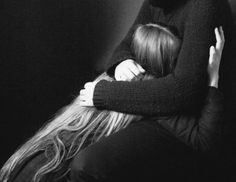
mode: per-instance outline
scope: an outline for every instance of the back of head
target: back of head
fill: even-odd
[[[170,29],[164,26],[156,24],[147,24],[145,25],[140,25],[136,30],[133,37],[132,48],[137,62],[150,74],[156,77],[162,77],[167,75],[172,72],[175,66],[176,59],[178,55],[180,48],[181,43],[180,39],[171,32]]]

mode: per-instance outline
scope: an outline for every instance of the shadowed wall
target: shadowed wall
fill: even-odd
[[[49,0],[2,0],[0,3],[0,54],[1,102],[4,107],[0,124],[1,155],[0,162],[0,166],[11,155],[16,148],[29,137],[47,120],[60,108],[70,102],[86,81],[91,81],[97,73],[103,70],[104,64],[108,59],[112,52],[115,46],[123,37],[134,18],[143,0]]]

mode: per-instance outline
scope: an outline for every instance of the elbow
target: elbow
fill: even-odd
[[[177,89],[176,92],[177,93],[179,94],[175,94],[175,101],[178,103],[183,103],[182,111],[183,110],[190,110],[198,108],[202,103],[206,95],[207,91],[207,79],[204,78],[206,77],[198,78],[193,78],[188,76],[184,76],[182,74],[180,78],[176,77],[178,87],[177,85]]]

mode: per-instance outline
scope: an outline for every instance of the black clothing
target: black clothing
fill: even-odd
[[[46,176],[40,182],[53,182],[59,179],[60,175],[67,171],[66,167],[71,167],[71,177],[73,182],[77,181],[82,182],[82,177],[86,181],[100,180],[102,179],[110,181],[117,180],[123,177],[122,181],[128,181],[136,177],[141,179],[149,176],[149,180],[156,175],[162,177],[171,171],[173,176],[180,177],[185,175],[188,169],[190,173],[187,175],[192,175],[193,168],[191,166],[194,159],[192,148],[198,151],[208,151],[218,145],[215,141],[219,141],[221,128],[221,117],[223,109],[223,98],[221,93],[215,88],[209,86],[208,94],[201,113],[194,115],[175,115],[152,120],[148,120],[144,119],[133,123],[126,128],[108,137],[104,137],[98,142],[84,149],[72,159],[72,163],[65,167],[60,171]],[[47,160],[43,151],[41,151],[26,160],[15,168],[12,174],[9,182],[30,182],[35,173]],[[136,176],[137,170],[142,170],[141,176]],[[58,182],[65,182],[67,177],[63,177]],[[126,166],[128,173],[125,173],[124,166]],[[70,172],[66,175],[70,178]],[[148,172],[144,176],[143,172]],[[177,132],[171,130],[177,130]]]
[[[235,36],[235,30],[230,7],[227,0],[188,0],[184,1],[158,0],[145,0],[135,21],[124,39],[115,50],[106,68],[109,75],[113,76],[116,65],[127,59],[133,59],[139,63],[135,58],[130,46],[133,34],[138,24],[155,23],[161,23],[176,28],[180,37],[183,42],[177,62],[176,68],[173,73],[161,78],[139,82],[124,82],[120,81],[114,82],[101,81],[96,84],[93,98],[94,104],[97,108],[150,116],[171,115],[189,110],[198,110],[204,94],[206,90],[208,76],[206,70],[208,62],[210,45],[215,45],[214,27],[223,26],[226,41],[225,44],[220,69],[219,89],[223,92],[225,98],[224,101],[225,110],[222,128],[223,132],[223,140],[224,146],[221,147],[221,166],[230,166],[224,168],[230,168],[235,165],[235,155],[236,147],[235,143],[236,115],[234,114],[236,106],[236,80],[235,71],[236,67]],[[171,131],[176,133],[176,137],[181,133],[191,132],[190,130],[182,131],[172,127]],[[171,2],[179,4],[170,8],[153,3],[159,3],[165,5]],[[175,126],[169,122],[167,128]],[[163,125],[166,123],[158,121]]]
[[[209,55],[209,50],[210,46],[215,44],[214,28],[222,24],[225,33],[226,41],[220,72],[220,86],[225,94],[227,91],[227,103],[235,101],[235,95],[230,85],[234,84],[233,78],[235,61],[232,58],[232,49],[230,49],[232,37],[232,28],[233,24],[229,6],[226,0],[189,0],[170,10],[166,11],[166,9],[150,5],[148,0],[145,1],[133,25],[124,39],[115,51],[107,67],[109,73],[111,76],[116,65],[122,61],[128,59],[135,59],[131,49],[131,44],[133,33],[138,24],[155,23],[161,23],[175,27],[178,31],[179,35],[182,39],[182,45],[174,72],[165,77],[139,82],[126,82],[120,81],[114,82],[110,82],[103,80],[96,84],[93,98],[94,104],[97,108],[142,115],[151,115],[149,116],[164,114],[172,114],[176,112],[180,112],[197,107],[202,99],[207,87],[207,67]],[[166,1],[162,0],[159,2],[170,2],[170,0]]]
[[[119,81],[115,82],[101,81],[96,84],[93,97],[94,105],[99,109],[104,109],[135,114],[150,116],[145,122],[157,122],[159,130],[167,130],[186,143],[199,150],[211,150],[220,137],[215,131],[219,132],[219,128],[228,132],[225,128],[229,122],[234,121],[231,116],[235,116],[233,109],[236,104],[235,89],[236,91],[235,68],[234,54],[233,25],[231,11],[227,0],[201,0],[171,1],[177,6],[166,7],[171,0],[145,0],[135,21],[124,39],[116,49],[107,67],[107,73],[113,77],[115,67],[121,62],[127,59],[132,59],[139,63],[135,58],[130,46],[133,38],[133,34],[138,24],[159,23],[167,25],[176,28],[182,41],[182,45],[174,72],[165,77],[139,82],[125,82]],[[225,103],[226,108],[222,125],[214,123],[209,126],[204,124],[198,120],[201,123],[198,127],[191,117],[190,111],[200,111],[201,103],[206,92],[208,76],[206,71],[208,63],[210,46],[215,44],[214,27],[223,26],[226,41],[222,58],[220,72],[220,79],[219,86],[225,96]],[[215,178],[218,178],[222,169],[216,172],[216,166],[223,166],[222,163],[214,166],[214,162],[205,160],[200,162],[199,157],[193,157],[192,160],[199,160],[196,171],[207,169],[207,173],[205,177],[213,173]],[[182,156],[175,156],[173,165],[178,165],[177,159],[184,160],[182,164],[187,165],[184,161],[187,158],[184,153]],[[157,173],[162,169],[165,171],[161,166],[156,166]],[[166,149],[164,153],[172,152],[166,147],[160,146]],[[185,177],[195,178],[187,172]],[[156,155],[163,155],[157,148]],[[179,122],[173,122],[175,113],[175,119],[180,119]],[[179,113],[190,113],[180,117]],[[168,156],[165,156],[163,161],[168,161]],[[210,135],[206,132],[202,132],[205,127]],[[131,133],[129,137],[135,137]],[[80,165],[77,171],[81,171]],[[182,121],[181,119],[186,119],[190,120]],[[224,137],[224,144],[227,141]],[[96,149],[101,149],[98,145]],[[136,153],[131,150],[130,153]],[[216,151],[222,150],[218,148]],[[146,153],[146,157],[150,155]],[[97,165],[89,163],[89,165]],[[166,169],[168,174],[168,166]],[[168,120],[169,115],[171,119]]]
[[[227,39],[231,21],[227,21],[230,13],[224,0],[190,0],[185,3],[172,9],[161,8],[155,5],[150,5],[148,0],[145,1],[135,22],[126,37],[116,50],[110,63],[108,73],[112,75],[115,65],[128,58],[135,59],[130,49],[130,44],[135,26],[138,24],[153,23],[163,23],[177,28],[183,43],[174,73],[162,78],[138,82],[113,82],[101,81],[96,85],[94,95],[94,105],[99,108],[137,114],[148,116],[139,122],[132,124],[125,129],[118,132],[86,148],[78,154],[73,160],[71,166],[71,177],[74,182],[91,181],[103,179],[113,180],[116,175],[119,180],[119,175],[127,169],[129,177],[134,177],[136,173],[142,173],[147,167],[147,176],[168,176],[182,177],[191,172],[185,165],[189,164],[195,159],[192,155],[191,147],[201,151],[207,151],[217,145],[218,137],[220,132],[222,107],[220,96],[215,89],[210,89],[209,94],[211,98],[207,97],[206,102],[201,114],[193,115],[178,115],[186,110],[199,106],[199,102],[206,91],[207,74],[206,70],[209,54],[209,47],[214,44],[213,38],[214,34],[213,31],[216,26],[223,25]],[[224,73],[234,73],[229,71],[232,60],[225,61],[228,65],[224,66],[225,60],[222,60]],[[34,162],[29,161],[30,169],[33,170]],[[161,113],[164,117],[147,117],[155,115],[159,116]],[[29,165],[25,165],[24,170],[28,171]],[[19,181],[24,182],[24,177],[21,176]],[[129,180],[124,177],[121,181]],[[166,116],[167,113],[173,115],[171,116]],[[179,114],[173,116],[174,112]],[[44,158],[43,153],[40,157]],[[129,171],[132,167],[133,172]],[[217,98],[215,102],[213,98]]]
[[[187,181],[203,181],[195,168],[198,158],[195,157],[204,153],[198,151],[205,152],[215,148],[220,138],[221,124],[221,117],[223,110],[223,103],[222,95],[214,88],[210,88],[206,100],[205,105],[200,115],[183,115],[164,117],[151,120],[145,118],[138,122],[135,122],[126,128],[105,138],[103,138],[96,143],[89,146],[76,155],[72,161],[71,168],[71,178],[73,182],[88,182],[103,181],[109,182],[152,181],[184,181],[188,177],[192,178]],[[196,154],[192,149],[192,147],[197,150]],[[212,179],[209,171],[208,177]],[[197,172],[197,177],[193,172]]]

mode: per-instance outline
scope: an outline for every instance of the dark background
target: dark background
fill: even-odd
[[[143,0],[0,0],[0,86],[1,94],[0,98],[2,109],[1,108],[0,131],[0,149],[1,153],[0,162],[0,166],[5,162],[16,149],[20,145],[36,131],[44,123],[53,116],[57,110],[71,101],[86,81],[90,81],[99,73],[104,70],[104,65],[109,58],[114,48],[123,37],[127,31],[135,16]],[[234,11],[236,15],[236,0],[230,0]]]
[[[100,72],[104,69],[104,64],[109,58],[114,48],[122,38],[133,20],[143,0],[34,0],[0,0],[0,65],[1,93],[0,99],[2,108],[0,122],[0,166],[5,162],[16,149],[20,145],[34,133],[44,123],[53,116],[58,109],[70,102],[82,87],[86,81],[91,81]]]

